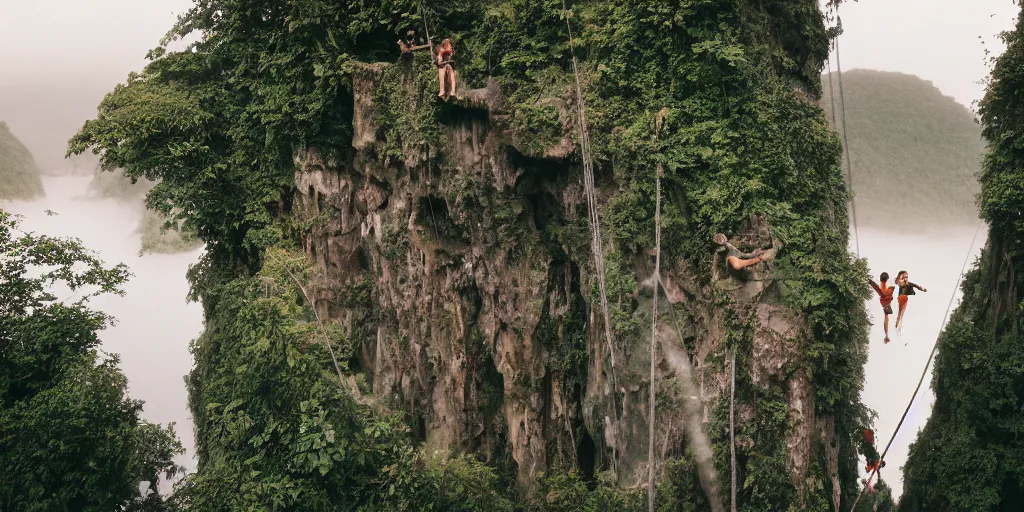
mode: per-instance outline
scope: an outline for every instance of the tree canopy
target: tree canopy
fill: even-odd
[[[130,274],[124,265],[108,267],[77,241],[22,232],[17,218],[0,210],[0,334],[0,504],[5,511],[75,510],[105,512],[122,507],[140,507],[160,499],[157,495],[140,498],[139,481],[155,482],[175,476],[181,469],[171,458],[183,452],[171,426],[163,427],[141,420],[142,402],[127,397],[127,380],[118,368],[118,357],[100,353],[98,332],[113,320],[106,315],[88,308],[89,298],[106,293],[117,293]],[[58,289],[72,295],[58,301]]]

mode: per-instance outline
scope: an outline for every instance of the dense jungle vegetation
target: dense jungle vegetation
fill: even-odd
[[[936,396],[932,415],[912,446],[905,468],[905,492],[900,504],[900,511],[950,510],[959,511],[985,511],[1018,510],[1024,502],[1024,452],[1019,441],[1024,423],[1024,334],[1022,328],[1024,252],[1024,153],[1021,149],[1024,105],[1018,93],[1024,85],[1024,22],[1019,18],[1015,29],[1002,35],[1008,49],[996,60],[980,110],[984,136],[990,147],[979,176],[981,184],[980,204],[982,217],[989,225],[989,243],[962,285],[964,298],[940,338],[932,385]]]
[[[951,224],[972,225],[977,221],[976,195],[979,190],[976,175],[980,170],[984,148],[980,126],[968,109],[942,93],[930,83],[912,75],[868,70],[852,70],[843,74],[846,117],[858,217],[861,226],[892,230],[904,228],[913,229],[945,227]],[[833,73],[831,85],[827,73],[823,78],[823,95],[820,103],[831,121],[833,104],[837,122],[841,126],[842,107],[837,73]]]
[[[816,415],[835,419],[841,501],[847,504],[858,491],[856,438],[871,416],[859,399],[866,356],[866,267],[848,254],[847,192],[839,166],[840,145],[817,102],[828,41],[823,15],[816,1],[685,0],[681,2],[608,0],[573,3],[567,12],[559,0],[474,1],[422,6],[413,1],[201,0],[173,27],[166,42],[150,53],[151,64],[109,94],[72,142],[70,153],[99,152],[103,168],[158,183],[147,193],[147,206],[179,222],[207,245],[206,255],[188,276],[206,314],[206,332],[192,345],[197,366],[187,379],[197,434],[198,471],[181,481],[170,502],[147,503],[148,510],[643,510],[647,502],[640,492],[581,477],[573,468],[554,468],[531,486],[519,486],[483,454],[434,455],[418,451],[403,412],[390,410],[385,401],[339,385],[326,340],[357,387],[361,376],[349,367],[354,345],[334,326],[320,328],[301,288],[314,274],[296,249],[306,226],[290,217],[296,151],[310,147],[343,162],[351,158],[353,98],[349,77],[358,62],[396,61],[396,35],[424,24],[456,42],[462,86],[481,87],[489,76],[500,82],[510,105],[510,136],[540,143],[560,130],[558,112],[536,98],[564,95],[572,82],[567,19],[574,28],[601,187],[612,192],[604,211],[610,256],[641,254],[653,245],[653,167],[665,166],[664,259],[699,276],[708,275],[714,232],[733,232],[751,213],[767,217],[784,248],[776,263],[784,304],[807,315],[809,334],[800,347],[802,369],[812,377]],[[785,391],[760,392],[741,374],[737,397],[755,404],[758,420],[743,433],[754,441],[741,450],[739,508],[746,511],[833,510],[831,486],[821,457],[814,457],[802,497],[787,472]],[[118,492],[81,497],[79,510],[108,510],[110,503],[128,504],[127,482],[172,472],[165,456],[176,449],[165,430],[153,433],[131,416],[137,411],[129,403],[116,423],[130,447],[142,430],[160,438],[161,452],[122,462],[123,473],[109,477]],[[659,489],[662,510],[697,510],[707,507],[688,456],[668,461]],[[437,143],[439,106],[429,103],[416,112],[391,111],[390,127]],[[711,428],[719,469],[726,467],[727,433],[718,409]],[[74,334],[86,356],[102,319],[90,313],[83,331]],[[626,264],[609,264],[609,283],[630,283],[634,273]],[[567,253],[583,225],[556,226]],[[729,343],[749,347],[749,329],[737,324]],[[166,52],[168,41],[198,35],[185,51]],[[71,371],[39,377],[50,386],[74,378]],[[514,237],[519,219],[510,214],[500,232]],[[660,138],[652,137],[656,114],[667,108]],[[404,147],[396,145],[381,154],[400,160]],[[85,371],[117,372],[104,366],[85,365]],[[36,510],[29,505],[10,501],[12,510]],[[32,320],[38,308],[15,317]],[[123,402],[123,384],[111,396]]]
[[[0,199],[30,199],[43,195],[43,189],[39,174],[39,170],[30,152],[10,131],[8,127],[4,122],[0,121]]]
[[[0,251],[4,256],[0,271],[0,469],[0,508],[6,511],[54,511],[162,510],[162,499],[156,492],[140,499],[139,482],[174,477],[181,469],[171,459],[183,451],[171,425],[165,428],[139,419],[143,404],[127,397],[127,380],[119,370],[117,357],[100,352],[97,332],[114,320],[89,307],[89,299],[102,294],[117,293],[130,276],[125,265],[106,266],[76,240],[59,239],[22,232],[17,218],[0,211]]]

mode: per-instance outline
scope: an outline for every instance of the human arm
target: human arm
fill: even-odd
[[[877,284],[872,280],[869,279],[869,283],[870,285],[875,291],[877,293],[882,296],[882,291],[878,284]]]
[[[927,292],[927,289],[920,286],[916,284],[912,283],[908,283],[908,286],[915,288],[922,291],[923,292]]]

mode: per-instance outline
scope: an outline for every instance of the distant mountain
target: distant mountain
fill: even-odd
[[[6,124],[0,120],[0,199],[30,199],[44,194],[38,168],[30,151],[11,132]]]
[[[141,238],[140,253],[171,254],[195,250],[203,244],[192,233],[173,229],[165,229],[166,218],[156,211],[144,209],[138,228]],[[138,204],[142,209],[146,193],[157,184],[144,178],[133,184],[121,170],[109,171],[101,171],[98,167],[94,169],[94,176],[88,188],[91,193],[98,197],[114,199]]]
[[[981,135],[981,129],[968,109],[942,93],[929,82],[912,75],[868,70],[854,70],[843,73],[844,96],[840,95],[838,76],[833,72],[831,92],[828,75],[823,76],[823,97],[821,103],[831,124],[832,120],[832,94],[835,94],[835,115],[841,130],[842,124],[841,100],[845,95],[846,115],[857,216],[860,226],[899,229],[975,223],[979,217],[975,199],[979,188],[976,177],[985,147]]]

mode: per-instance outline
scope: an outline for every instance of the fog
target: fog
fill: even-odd
[[[198,336],[202,328],[202,308],[197,303],[187,303],[188,284],[184,276],[188,266],[198,260],[200,251],[177,255],[154,255],[138,256],[140,236],[136,231],[142,212],[141,203],[130,204],[111,199],[90,199],[85,193],[91,177],[67,176],[43,176],[46,198],[31,202],[3,202],[0,207],[23,216],[22,230],[55,236],[77,237],[90,249],[98,251],[107,264],[126,263],[134,275],[124,288],[126,296],[107,295],[91,300],[92,307],[115,317],[117,324],[101,332],[102,350],[120,355],[122,368],[128,380],[130,397],[145,401],[143,417],[151,422],[163,424],[175,422],[177,433],[188,453],[176,460],[191,470],[196,467],[192,458],[194,436],[183,378],[193,366],[188,342]],[[53,210],[57,215],[48,215],[45,210]]]
[[[877,449],[882,453],[911,398],[938,335],[948,307],[955,291],[954,309],[960,301],[960,291],[956,284],[966,259],[970,270],[985,243],[986,228],[982,227],[972,250],[967,254],[978,226],[962,226],[922,233],[907,233],[860,228],[860,248],[862,257],[867,258],[872,276],[876,281],[881,272],[888,272],[893,280],[900,270],[908,271],[911,282],[927,288],[928,292],[919,292],[909,299],[903,322],[902,335],[895,330],[896,314],[890,317],[890,344],[884,344],[883,315],[876,295],[866,305],[872,322],[869,359],[865,369],[865,385],[862,397],[864,403],[879,413],[875,425]],[[906,463],[909,447],[929,417],[934,399],[931,387],[931,370],[930,366],[925,381],[886,457],[886,468],[882,470],[882,476],[898,498],[902,492],[902,466]],[[895,299],[892,304],[894,313],[899,310]],[[863,458],[859,467],[863,475]]]

